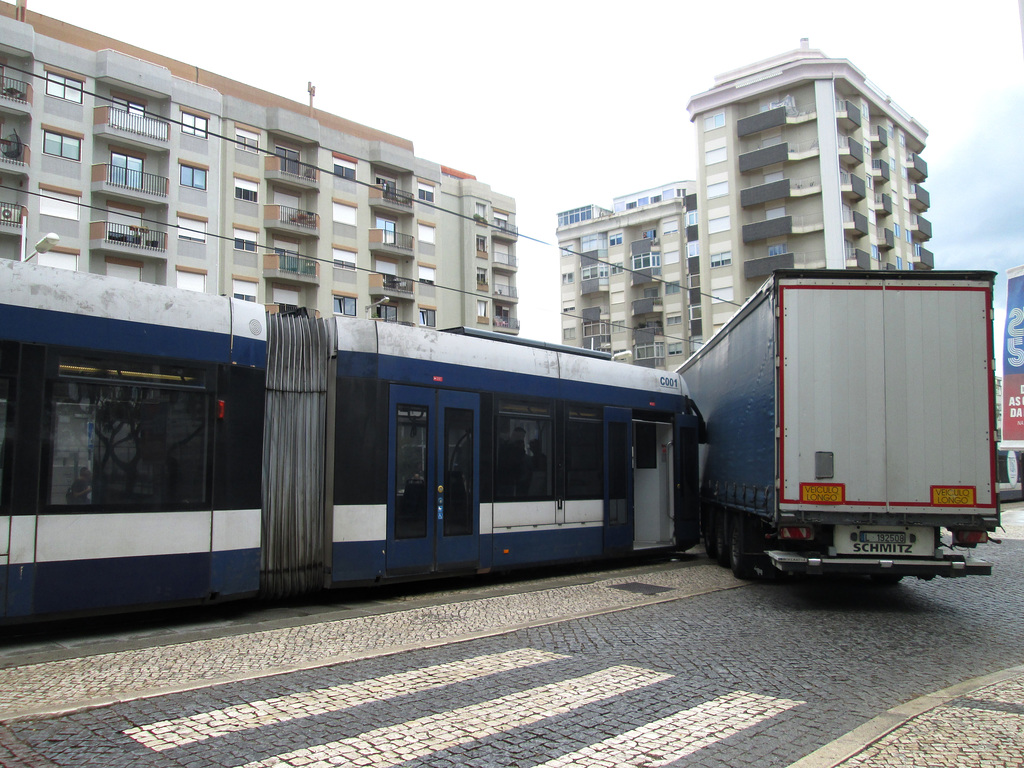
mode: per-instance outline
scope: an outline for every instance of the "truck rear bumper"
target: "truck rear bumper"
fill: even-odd
[[[937,576],[946,577],[961,577],[969,575],[991,575],[992,564],[985,561],[957,556],[935,559],[826,557],[811,553],[802,553],[782,551],[768,551],[767,554],[775,568],[786,573],[815,574],[882,574],[925,577]]]

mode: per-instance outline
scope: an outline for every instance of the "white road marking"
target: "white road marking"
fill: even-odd
[[[655,768],[668,764],[803,703],[796,701],[737,691],[584,748],[541,764],[534,768],[605,768],[609,766]]]
[[[584,706],[666,680],[673,676],[630,666],[617,666],[596,673],[523,691],[504,697],[370,731],[354,737],[281,754],[248,764],[244,768],[270,768],[277,766],[312,768],[332,768],[340,764],[371,765],[375,768],[386,768],[439,751],[563,714]]]
[[[124,734],[155,751],[161,751],[232,733],[358,706],[373,701],[382,701],[401,696],[442,687],[460,682],[567,658],[566,656],[527,648],[418,669],[367,680],[253,702],[185,717],[162,721],[126,730]]]

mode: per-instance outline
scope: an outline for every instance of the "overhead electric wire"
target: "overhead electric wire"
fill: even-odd
[[[647,273],[642,269],[635,269],[601,259],[595,256],[559,246],[542,239],[520,232],[517,227],[515,236],[558,251],[558,260],[565,253],[595,262],[631,275],[640,274],[649,282],[654,282],[667,286],[675,286],[679,284]],[[559,311],[559,317],[566,316],[586,322],[608,322],[610,327],[625,331],[649,330],[666,339],[685,342],[693,347],[694,342],[691,337],[666,334],[664,325],[651,328],[635,327],[626,324],[599,320],[595,321],[587,320],[581,315],[572,314],[568,311]],[[449,215],[479,224],[500,232],[508,232],[505,228],[474,216],[446,208],[431,201],[423,200],[406,193],[418,204]],[[236,138],[212,131],[208,125],[203,134],[234,144],[245,149],[270,156],[280,157],[277,153],[258,146],[254,147]],[[357,185],[380,190],[381,185],[339,175],[332,169],[326,170],[313,163],[297,161],[300,166],[314,169],[321,173],[345,179]],[[209,232],[203,232],[167,222],[140,217],[138,221],[203,234],[208,237],[235,242],[236,238]],[[331,259],[305,255],[256,242],[256,246],[267,252],[283,251],[290,255],[332,265],[338,263]],[[115,106],[125,106],[125,101],[88,90],[84,87],[72,89],[77,92],[86,94]],[[155,121],[190,129],[196,131],[195,127],[169,117],[153,115],[147,112],[145,116]],[[468,296],[480,296],[479,292],[454,287],[434,282],[429,284],[441,289]],[[0,184],[0,188],[54,200],[63,200],[38,192],[33,192]],[[4,69],[49,82],[46,76],[7,65]],[[727,303],[738,307],[742,304],[698,290],[700,296],[712,298],[717,303]],[[377,270],[347,264],[343,269],[377,274]],[[80,207],[110,213],[110,209],[79,202]],[[413,282],[425,282],[414,278],[405,278]]]

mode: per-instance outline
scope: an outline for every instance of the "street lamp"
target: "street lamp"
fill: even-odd
[[[375,308],[388,303],[390,298],[386,296],[379,300],[369,305],[365,305],[365,315],[367,319],[370,318],[370,314],[371,310]]]
[[[49,251],[60,242],[60,238],[58,234],[52,232],[47,234],[40,240],[36,243],[34,252],[25,259],[25,262],[29,261],[35,256]]]

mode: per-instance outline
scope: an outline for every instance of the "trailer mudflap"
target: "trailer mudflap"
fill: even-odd
[[[819,574],[859,574],[866,575],[881,574],[924,577],[961,577],[969,575],[991,575],[993,565],[986,561],[958,556],[951,556],[943,558],[874,558],[852,557],[828,557],[813,553],[803,553],[773,550],[767,552],[773,566],[782,572],[814,575]]]

